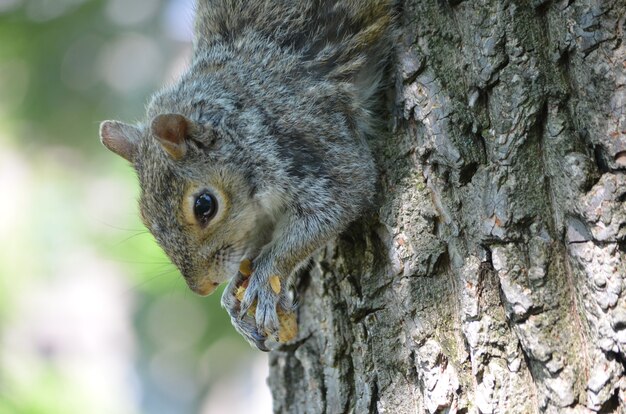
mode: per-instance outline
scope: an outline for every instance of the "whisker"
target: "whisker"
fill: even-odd
[[[125,290],[124,290],[123,294],[126,295],[133,293],[134,293],[141,287],[146,285],[147,284],[165,276],[172,274],[176,269],[169,269],[162,272],[160,272],[149,278],[139,283],[137,283]]]
[[[179,286],[180,286],[179,281],[180,283],[181,278],[177,278],[171,280],[168,291],[168,297],[171,298],[174,294]],[[185,289],[184,291],[185,293],[183,294],[186,294],[188,290],[189,289]]]
[[[148,231],[143,227],[138,229],[136,228],[127,228],[111,224],[111,223],[104,221],[98,217],[93,217],[92,220],[108,227],[111,228],[122,231],[138,232],[139,231]]]
[[[166,260],[160,261],[139,261],[133,260],[117,259],[118,258],[110,260],[116,263],[134,264],[147,265],[161,265],[159,266],[173,265],[170,261]]]
[[[125,238],[118,242],[112,245],[114,246],[118,246],[138,236],[148,234],[150,233],[146,230],[143,230]]]

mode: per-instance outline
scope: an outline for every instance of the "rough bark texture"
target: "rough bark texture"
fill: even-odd
[[[398,413],[447,412],[494,413],[626,411],[626,263],[626,3],[622,0],[518,1],[496,0],[457,1],[405,0],[400,20],[401,32],[392,73],[395,77],[393,132],[376,144],[381,171],[381,203],[377,216],[359,223],[316,258],[300,300],[300,340],[272,353],[270,381],[276,413]]]

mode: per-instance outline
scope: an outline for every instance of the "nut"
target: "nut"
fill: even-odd
[[[249,259],[245,259],[240,262],[239,271],[243,276],[247,278],[248,277],[252,274],[252,261]]]
[[[272,275],[269,279],[269,283],[271,288],[276,294],[280,294],[281,288],[281,284],[280,277],[277,275]]]

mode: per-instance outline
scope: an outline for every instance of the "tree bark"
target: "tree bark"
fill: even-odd
[[[405,0],[399,21],[401,37],[395,52],[392,133],[374,143],[381,173],[379,209],[375,217],[362,220],[318,255],[304,282],[299,311],[300,339],[272,353],[270,380],[276,413],[406,413],[439,412],[500,413],[561,412],[626,412],[626,295],[624,291],[626,264],[626,4],[623,0],[505,1]]]

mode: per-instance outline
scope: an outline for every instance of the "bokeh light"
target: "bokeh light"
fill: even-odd
[[[111,22],[120,25],[136,25],[148,21],[154,17],[160,6],[160,2],[157,0],[108,0],[106,7],[106,13]]]

